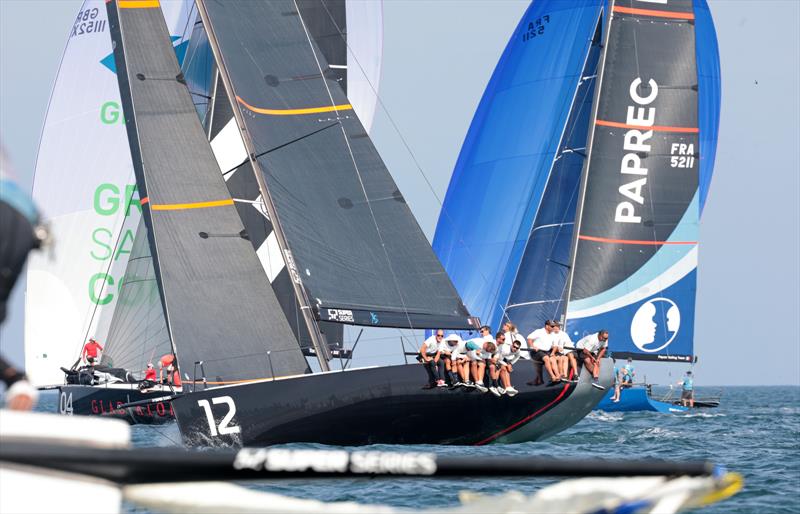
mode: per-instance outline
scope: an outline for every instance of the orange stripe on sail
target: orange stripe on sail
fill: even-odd
[[[599,242],[618,244],[641,245],[651,245],[655,246],[660,245],[696,245],[698,241],[661,241],[639,240],[611,239],[591,236],[579,235],[578,239]]]
[[[310,114],[318,113],[331,112],[343,110],[352,110],[353,108],[351,104],[347,104],[327,106],[295,109],[268,109],[251,106],[240,97],[236,96],[238,102],[253,112],[266,115],[277,115],[277,116]]]
[[[233,205],[234,203],[232,199],[225,199],[223,200],[187,203],[173,204],[150,204],[151,210],[160,211],[194,209],[215,207]],[[139,202],[143,204],[150,202],[147,197]]]
[[[634,8],[619,6],[613,6],[613,12],[617,12],[627,14],[641,15],[646,16],[666,18],[682,19],[691,20],[695,19],[694,13],[690,12],[674,12],[661,10],[657,10]]]
[[[119,8],[125,9],[144,8],[158,8],[160,5],[159,0],[119,0],[118,4]]]
[[[140,205],[142,205],[142,206],[148,203],[149,201],[149,197],[144,197],[139,200],[140,201]]]
[[[658,132],[696,133],[699,133],[699,128],[695,127],[686,127],[664,126],[655,125],[651,126],[639,125],[634,125],[597,119],[595,125],[619,128],[631,129],[652,130]]]

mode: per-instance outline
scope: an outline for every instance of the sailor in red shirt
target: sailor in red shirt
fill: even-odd
[[[87,364],[92,365],[96,364],[99,360],[98,356],[99,352],[103,351],[103,347],[95,340],[91,337],[88,342],[84,346],[82,352],[81,357]]]
[[[157,379],[157,375],[153,365],[152,363],[148,363],[147,365],[147,369],[145,373],[144,380],[146,380],[151,381],[155,383]]]
[[[159,373],[159,382],[164,383],[163,373],[166,367],[167,377],[167,382],[176,387],[181,387],[182,385],[180,375],[175,357],[173,354],[166,354],[160,358],[159,363],[160,368]]]

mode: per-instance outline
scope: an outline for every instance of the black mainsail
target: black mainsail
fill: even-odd
[[[200,12],[230,99],[234,101],[248,151],[262,182],[272,221],[285,240],[281,245],[299,294],[313,310],[315,320],[392,327],[431,327],[470,328],[467,312],[345,96],[294,1],[246,2],[222,5],[212,2],[200,2]]]
[[[699,215],[699,177],[698,78],[695,39],[694,8],[692,0],[673,0],[659,4],[637,0],[612,1],[597,90],[573,236],[571,271],[567,289],[567,327],[577,338],[605,326],[611,333],[610,348],[615,356],[657,360],[691,360],[692,354]]]
[[[220,173],[187,89],[156,2],[147,0],[121,0],[108,3],[110,26],[127,129],[149,242],[168,332],[175,352],[185,374],[196,363],[202,362],[205,375],[211,383],[227,383],[249,379],[303,373],[307,370],[307,365],[249,242]],[[228,307],[219,299],[232,299]]]

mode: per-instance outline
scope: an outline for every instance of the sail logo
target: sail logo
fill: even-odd
[[[347,322],[354,323],[354,315],[352,310],[338,309],[327,309],[328,321]]]
[[[654,353],[664,349],[674,341],[679,331],[681,322],[680,308],[671,300],[663,297],[658,297],[650,300],[642,304],[632,318],[630,330],[631,338],[636,347],[643,352]]]
[[[641,177],[625,183],[618,188],[619,193],[627,200],[620,201],[616,207],[614,221],[620,223],[640,223],[642,217],[636,214],[636,204],[643,207],[644,203],[643,190],[647,183],[648,169],[642,165],[642,161],[652,149],[648,141],[653,135],[653,130],[642,130],[635,128],[625,131],[623,148],[626,153],[622,157],[620,169],[621,174]],[[642,83],[642,79],[638,77],[631,82],[629,89],[629,94],[635,105],[628,105],[625,124],[645,128],[654,126],[656,109],[652,107],[645,107],[653,102],[658,94],[658,85],[652,78],[648,82],[650,93],[646,96],[640,96],[639,87]]]

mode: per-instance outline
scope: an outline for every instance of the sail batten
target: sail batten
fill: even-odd
[[[113,0],[108,6],[124,112],[138,186],[142,197],[147,199],[142,206],[168,331],[183,372],[187,375],[202,362],[201,369],[210,381],[224,382],[306,372],[307,364],[278,304],[243,228],[218,167],[175,57],[165,51],[166,31],[157,8],[120,9]],[[229,299],[236,308],[226,308],[219,298]]]

